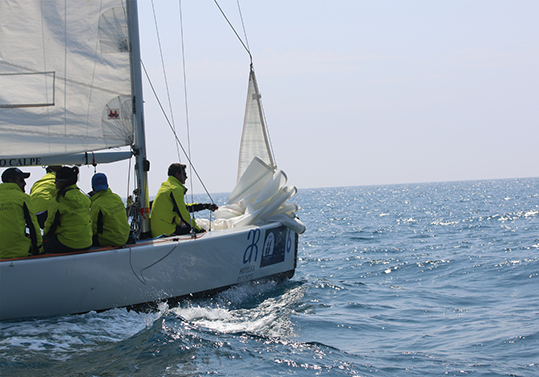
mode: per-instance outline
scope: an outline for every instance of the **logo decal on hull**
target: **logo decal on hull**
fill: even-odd
[[[260,239],[260,229],[256,228],[258,229],[251,229],[248,234],[247,240],[251,240],[251,245],[248,246],[244,252],[243,261],[244,264],[250,263],[253,256],[253,251],[254,253],[254,261],[258,260],[257,259],[258,253],[258,242]]]
[[[283,226],[276,229],[272,229],[267,231],[265,237],[264,243],[264,247],[261,259],[260,267],[264,267],[285,261],[285,253],[287,237],[287,228]]]

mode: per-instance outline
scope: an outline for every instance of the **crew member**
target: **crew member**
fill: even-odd
[[[78,177],[79,169],[76,167],[63,167],[58,170],[56,174],[56,184],[57,192],[55,197],[49,201],[48,214],[44,229],[44,247],[46,253],[62,253],[89,249],[92,244],[92,229],[90,217],[90,206],[91,202],[87,195],[81,192],[76,184]]]
[[[126,209],[122,200],[118,195],[112,192],[108,185],[108,181],[106,175],[102,173],[97,173],[92,178],[92,186],[94,193],[91,197],[91,208],[90,215],[92,223],[93,239],[94,246],[119,246],[123,245],[127,242],[130,231],[130,227],[127,218]]]
[[[30,193],[33,205],[40,227],[43,228],[46,220],[48,212],[47,211],[50,199],[55,196],[56,192],[56,183],[55,185],[56,171],[62,167],[60,166],[51,166],[46,166],[46,174],[40,179],[33,184]]]
[[[218,209],[217,205],[210,203],[185,205],[184,196],[188,189],[184,187],[187,177],[185,164],[173,163],[168,167],[168,177],[167,181],[163,182],[153,202],[150,218],[151,232],[153,238],[163,235],[174,235],[189,234],[192,230],[196,233],[203,232],[189,212],[195,212],[206,209],[213,211]]]
[[[30,175],[30,173],[26,173],[17,168],[7,168],[2,175],[2,184],[0,184],[0,259],[25,257],[43,252],[42,237],[32,203],[30,196],[25,193],[26,180]],[[29,235],[26,234],[26,227],[29,231]]]

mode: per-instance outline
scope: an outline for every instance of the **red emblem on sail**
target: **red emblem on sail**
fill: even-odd
[[[119,117],[118,110],[116,109],[111,109],[109,112],[108,118],[111,119],[118,119]]]

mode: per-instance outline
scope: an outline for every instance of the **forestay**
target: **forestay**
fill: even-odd
[[[133,112],[129,49],[125,2],[120,0],[104,0],[100,1],[13,1],[0,3],[0,94],[0,159],[8,159],[63,155],[129,145],[133,142],[132,116]]]

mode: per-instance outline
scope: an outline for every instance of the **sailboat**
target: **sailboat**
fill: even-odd
[[[286,186],[286,174],[277,168],[268,145],[256,78],[251,66],[237,183],[228,200],[215,214],[215,221],[199,224],[208,230],[204,234],[145,238],[150,233],[148,176],[149,164],[145,141],[141,64],[136,0],[16,2],[1,0],[0,5],[0,168],[29,166],[103,164],[134,158],[136,183],[132,229],[137,242],[119,247],[94,248],[87,251],[0,260],[0,320],[74,314],[123,307],[137,307],[145,304],[213,294],[238,284],[265,279],[292,278],[297,264],[298,234],[305,232],[305,225],[296,217],[297,205],[286,202],[297,192],[294,187]]]

